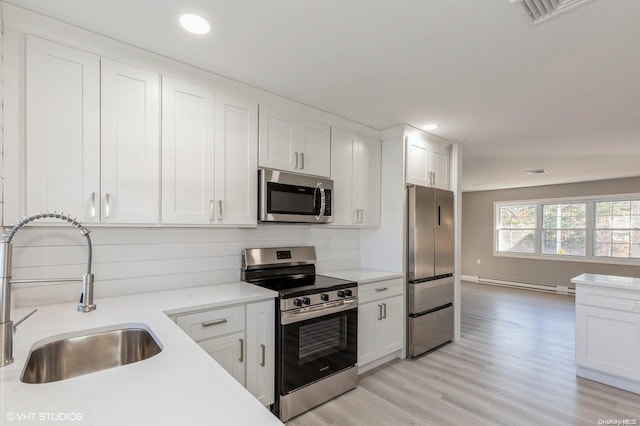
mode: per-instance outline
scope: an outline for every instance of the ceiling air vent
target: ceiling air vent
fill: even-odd
[[[512,4],[519,3],[532,23],[537,24],[541,23],[549,19],[592,1],[593,0],[509,0]]]

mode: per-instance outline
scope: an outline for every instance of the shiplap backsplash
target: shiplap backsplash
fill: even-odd
[[[93,228],[91,234],[93,249],[92,271],[95,275],[95,302],[104,297],[240,281],[241,249],[252,247],[281,247],[299,245],[314,245],[319,259],[316,264],[318,272],[360,267],[360,232],[355,229],[334,229],[319,225],[296,225],[266,224],[252,228]],[[38,227],[25,228],[19,231],[13,241],[13,279],[80,278],[86,269],[86,240],[72,227]],[[27,306],[77,300],[81,290],[81,283],[46,283],[42,284],[17,284],[13,285],[12,300],[14,306]]]

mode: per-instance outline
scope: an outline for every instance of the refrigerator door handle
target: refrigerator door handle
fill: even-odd
[[[441,226],[441,207],[439,204],[437,208],[438,214],[437,212],[438,217],[437,218],[437,222],[438,226]]]

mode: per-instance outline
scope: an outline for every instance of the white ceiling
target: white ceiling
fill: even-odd
[[[464,144],[463,188],[468,191],[592,180],[640,175],[640,0],[596,0],[533,28],[518,6],[506,0],[118,0],[9,0],[7,2],[211,71],[382,130],[404,122],[419,127],[431,121],[441,125],[433,134]],[[203,37],[190,36],[176,26],[179,13],[198,12],[214,23],[211,35]],[[549,174],[529,176],[523,170],[546,168]]]

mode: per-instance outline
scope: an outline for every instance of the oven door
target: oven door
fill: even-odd
[[[280,394],[285,395],[296,389],[355,365],[357,360],[357,306],[346,310],[296,322],[281,325],[280,356]]]
[[[268,169],[260,169],[260,193],[259,220],[265,222],[275,221],[282,222],[326,223],[332,221],[331,197],[333,182],[328,179],[299,175]]]

